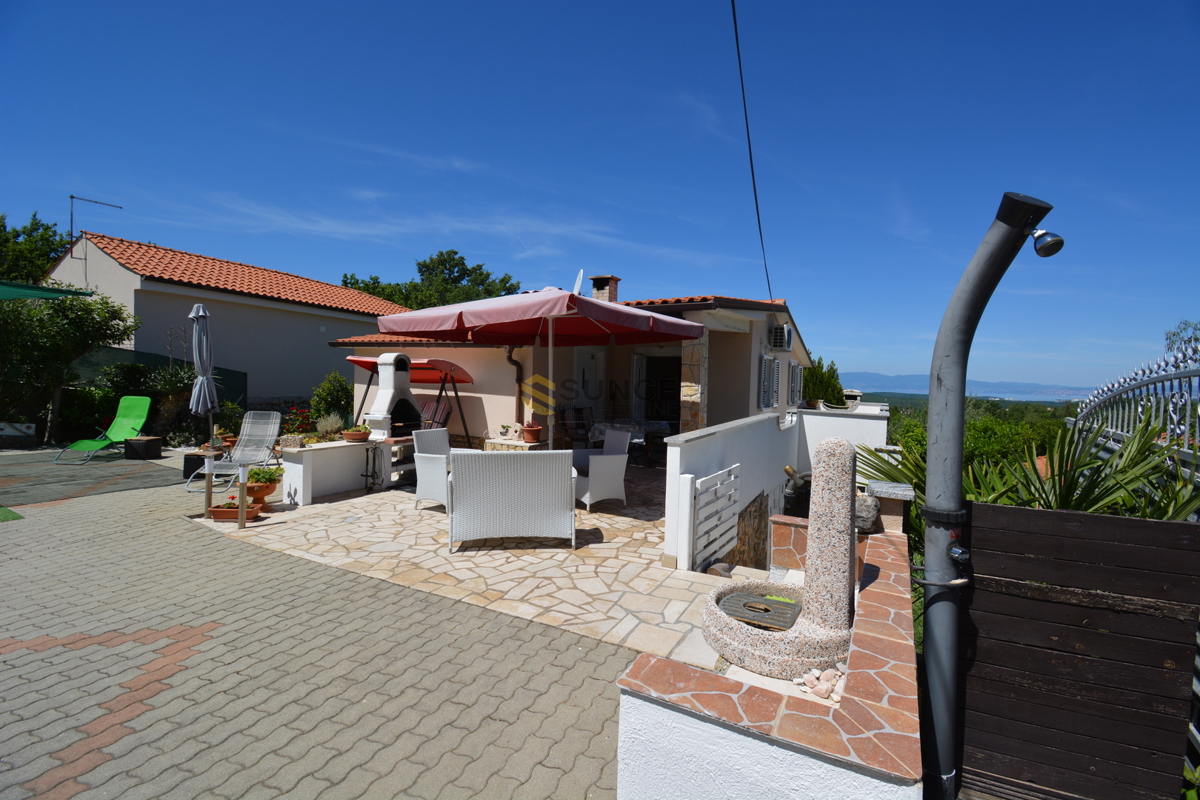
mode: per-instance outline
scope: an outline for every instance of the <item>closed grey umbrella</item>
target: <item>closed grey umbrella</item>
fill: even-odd
[[[209,315],[203,304],[196,304],[189,315],[193,322],[193,355],[196,374],[189,406],[191,413],[197,416],[208,416],[210,437],[212,433],[212,414],[218,407],[218,403],[213,373],[212,347],[208,319]]]

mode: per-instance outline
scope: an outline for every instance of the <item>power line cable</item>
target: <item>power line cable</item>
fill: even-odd
[[[763,233],[759,200],[757,189],[752,148],[745,86],[736,13],[736,0],[731,0],[731,5],[733,20],[733,27],[741,87],[750,170],[757,222],[763,259],[764,269],[770,300],[774,299],[770,281]]]

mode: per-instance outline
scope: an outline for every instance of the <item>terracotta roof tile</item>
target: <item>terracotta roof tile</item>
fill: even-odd
[[[250,296],[269,298],[286,302],[328,308],[371,316],[379,316],[404,312],[410,309],[360,291],[274,270],[185,252],[85,231],[81,234],[125,267],[148,279],[196,286]]]
[[[704,296],[692,296],[669,298],[624,301],[620,304],[638,307],[655,306],[664,306],[699,303],[717,302],[724,300],[762,304],[773,303],[779,305],[786,305],[786,300],[782,299],[764,300],[758,300],[746,298],[736,298],[727,296],[708,295]]]
[[[387,345],[407,343],[418,343],[435,342],[439,341],[425,338],[408,337],[391,333],[374,333],[359,336],[337,339],[330,342],[331,346],[354,345],[366,346],[379,345]],[[454,344],[462,344],[453,342],[438,342],[448,346]]]

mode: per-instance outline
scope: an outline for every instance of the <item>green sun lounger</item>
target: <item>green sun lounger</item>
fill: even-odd
[[[107,431],[102,432],[102,438],[77,441],[63,449],[55,458],[54,464],[86,464],[99,451],[115,444],[122,444],[126,439],[138,436],[147,419],[150,406],[150,398],[141,396],[126,396],[121,398],[115,418]],[[87,457],[80,461],[59,461],[70,450],[85,452]]]

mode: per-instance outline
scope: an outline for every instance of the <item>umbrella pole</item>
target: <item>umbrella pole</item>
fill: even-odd
[[[211,518],[211,512],[210,510],[213,505],[212,490],[213,485],[212,476],[212,467],[213,461],[211,457],[206,460],[205,493],[205,507],[204,514],[205,518]],[[215,429],[213,423],[213,417],[210,411],[208,415],[208,430],[210,437],[208,446],[210,451],[213,449],[213,441],[215,441]]]
[[[554,381],[554,328],[555,316],[549,316],[549,350],[548,354],[549,364],[549,417],[548,421],[549,433],[548,450],[554,450],[556,394],[556,387]]]

